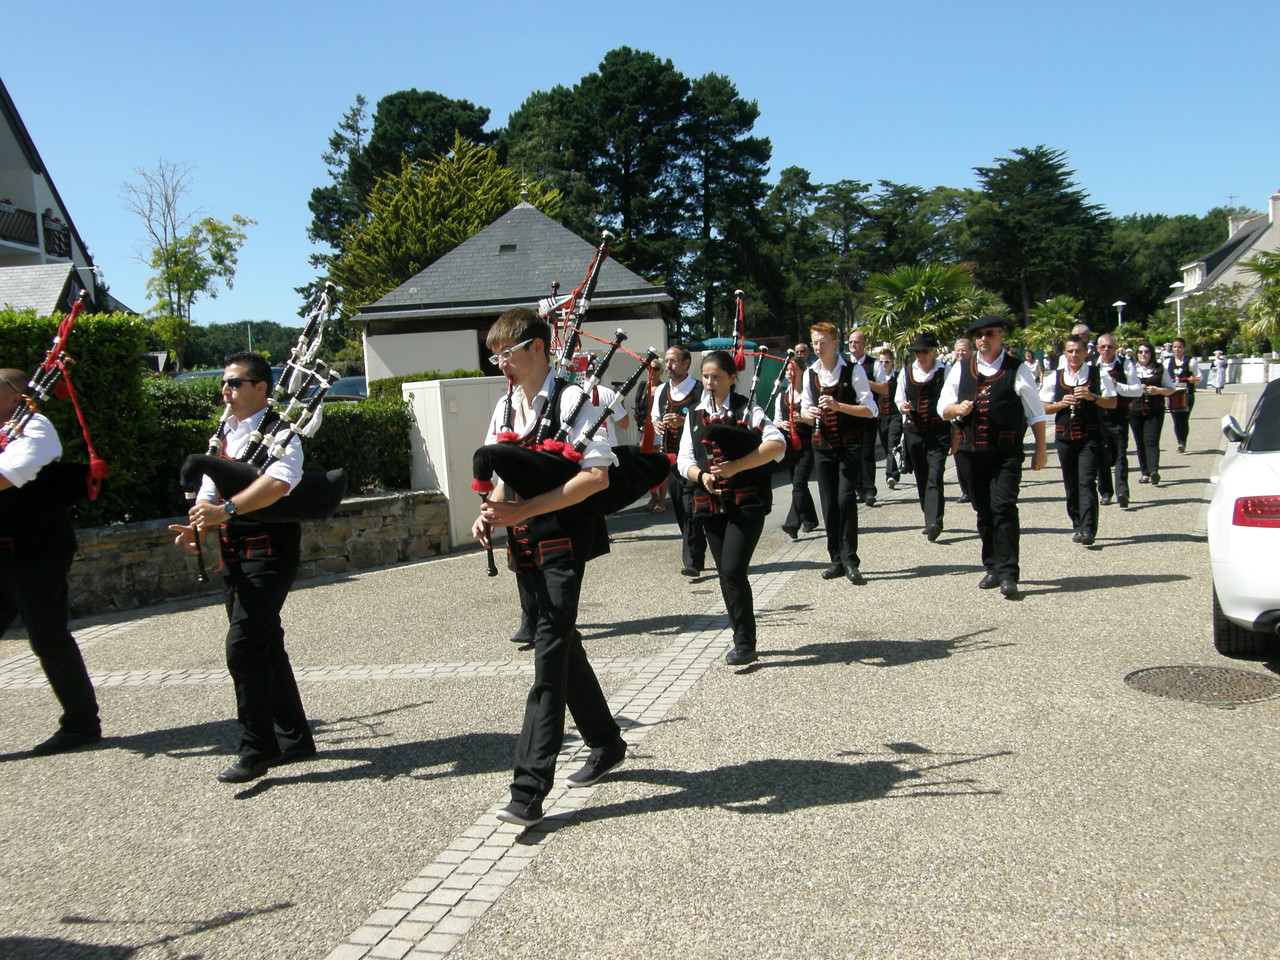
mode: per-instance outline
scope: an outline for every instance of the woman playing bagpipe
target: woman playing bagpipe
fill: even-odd
[[[794,541],[801,530],[807,533],[817,528],[818,522],[816,507],[809,487],[814,461],[812,446],[813,425],[801,419],[804,371],[808,368],[800,358],[799,346],[805,347],[804,357],[808,355],[808,344],[798,344],[784,368],[785,384],[778,399],[774,420],[780,430],[790,438],[788,459],[791,477],[791,505],[781,529]]]
[[[677,466],[679,473],[695,485],[693,522],[701,523],[717,568],[720,584],[733,632],[733,648],[725,655],[727,664],[746,665],[757,659],[757,635],[752,593],[748,575],[750,562],[772,502],[770,476],[764,465],[781,460],[785,450],[783,435],[754,401],[734,391],[738,371],[732,355],[720,349],[704,355],[701,370],[703,397],[687,419],[681,436]]]
[[[626,746],[585,652],[575,621],[587,562],[610,551],[603,513],[583,502],[609,489],[609,467],[618,461],[605,438],[588,439],[594,407],[582,402],[584,390],[555,376],[551,363],[551,327],[529,310],[521,308],[505,312],[490,329],[486,342],[512,387],[496,407],[485,439],[486,446],[513,444],[530,445],[563,433],[571,450],[586,438],[576,465],[562,481],[565,457],[546,455],[495,467],[500,479],[483,502],[472,531],[476,540],[490,548],[490,530],[506,526],[509,565],[514,570],[521,590],[537,600],[534,628],[534,680],[527,698],[522,731],[517,744],[510,802],[498,815],[503,821],[529,826],[543,819],[542,801],[553,786],[556,758],[563,744],[566,707],[591,753],[585,766],[569,777],[570,785],[586,787],[624,759]],[[541,479],[515,475],[537,470],[543,461],[554,474],[552,486],[530,496],[505,499],[508,491],[545,487]]]

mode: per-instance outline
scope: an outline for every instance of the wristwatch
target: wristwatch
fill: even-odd
[[[233,500],[227,500],[222,504],[228,516],[232,516],[236,514],[237,506]]]

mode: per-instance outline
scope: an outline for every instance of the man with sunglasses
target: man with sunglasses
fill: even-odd
[[[294,441],[264,473],[231,499],[224,499],[206,476],[189,513],[190,525],[172,525],[177,544],[194,552],[196,537],[215,527],[219,530],[224,596],[229,623],[226,639],[227,666],[234,685],[241,736],[237,761],[216,777],[220,782],[240,784],[260,778],[271,767],[315,757],[316,748],[285,645],[280,613],[299,568],[301,530],[298,522],[265,522],[252,517],[252,512],[269,506],[290,492],[302,476],[303,455],[300,444]],[[239,352],[226,357],[221,392],[229,413],[219,429],[222,455],[233,460],[243,455],[265,414],[272,385],[272,372],[266,359],[257,353]]]
[[[904,447],[915,476],[919,502],[924,514],[924,533],[930,542],[935,542],[943,530],[945,503],[943,481],[947,457],[950,452],[951,426],[941,414],[938,402],[946,371],[937,360],[938,342],[936,335],[928,331],[915,334],[909,348],[915,359],[899,376],[895,401],[902,414]]]
[[[950,368],[938,401],[946,418],[961,421],[961,435],[956,458],[967,465],[971,500],[975,510],[985,573],[978,585],[980,589],[999,588],[1004,597],[1013,598],[1018,594],[1020,522],[1017,503],[1024,460],[1023,442],[1027,426],[1031,427],[1035,441],[1031,464],[1036,472],[1047,464],[1046,423],[1049,419],[1030,370],[1021,359],[1004,350],[1005,319],[987,314],[974,322],[969,330],[977,342],[977,355]]]
[[[30,750],[33,755],[57,754],[102,740],[98,704],[81,652],[68,627],[68,574],[77,545],[67,507],[43,497],[31,483],[45,466],[60,457],[63,449],[52,422],[37,412],[0,452],[0,633],[21,614],[29,643],[63,712],[56,733]],[[7,422],[26,402],[22,393],[27,375],[15,368],[0,369],[0,422]]]
[[[1118,345],[1114,335],[1107,333],[1099,336],[1097,344],[1099,355],[1097,366],[1105,382],[1109,380],[1117,397],[1117,402],[1114,408],[1101,411],[1102,421],[1103,462],[1098,473],[1098,485],[1101,505],[1110,505],[1115,500],[1122,509],[1128,507],[1130,497],[1127,456],[1128,449],[1130,404],[1132,399],[1142,396],[1144,391],[1131,362],[1120,358]]]

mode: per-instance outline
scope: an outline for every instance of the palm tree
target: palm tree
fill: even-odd
[[[1084,305],[1082,301],[1060,294],[1030,308],[1031,322],[1019,333],[1019,339],[1026,348],[1055,352],[1075,324]]]
[[[1259,281],[1258,291],[1245,308],[1249,319],[1241,328],[1241,334],[1252,339],[1268,339],[1274,341],[1280,333],[1280,252],[1263,252],[1241,266],[1255,275]]]
[[[888,274],[876,274],[868,279],[863,292],[872,301],[861,309],[870,322],[871,336],[904,347],[915,333],[932,332],[942,341],[951,338],[960,323],[959,310],[974,296],[975,288],[969,270],[963,265],[924,264],[903,266]]]

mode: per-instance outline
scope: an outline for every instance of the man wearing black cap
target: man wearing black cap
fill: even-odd
[[[961,436],[956,459],[968,465],[971,498],[977,517],[985,574],[979,583],[980,590],[998,587],[1006,598],[1018,595],[1020,530],[1017,500],[1024,459],[1023,440],[1028,424],[1036,440],[1031,469],[1039,471],[1047,464],[1045,422],[1049,419],[1029,368],[1018,358],[1004,350],[1005,319],[987,314],[973,323],[969,330],[978,345],[974,358],[952,366],[943,385],[938,403],[947,419],[961,419]]]
[[[937,360],[938,340],[932,332],[916,334],[909,347],[916,359],[899,375],[895,403],[902,414],[904,447],[915,476],[919,501],[924,514],[925,524],[923,532],[931,542],[936,541],[943,529],[945,502],[943,491],[943,477],[950,448],[951,426],[941,415],[938,401],[945,374]]]

